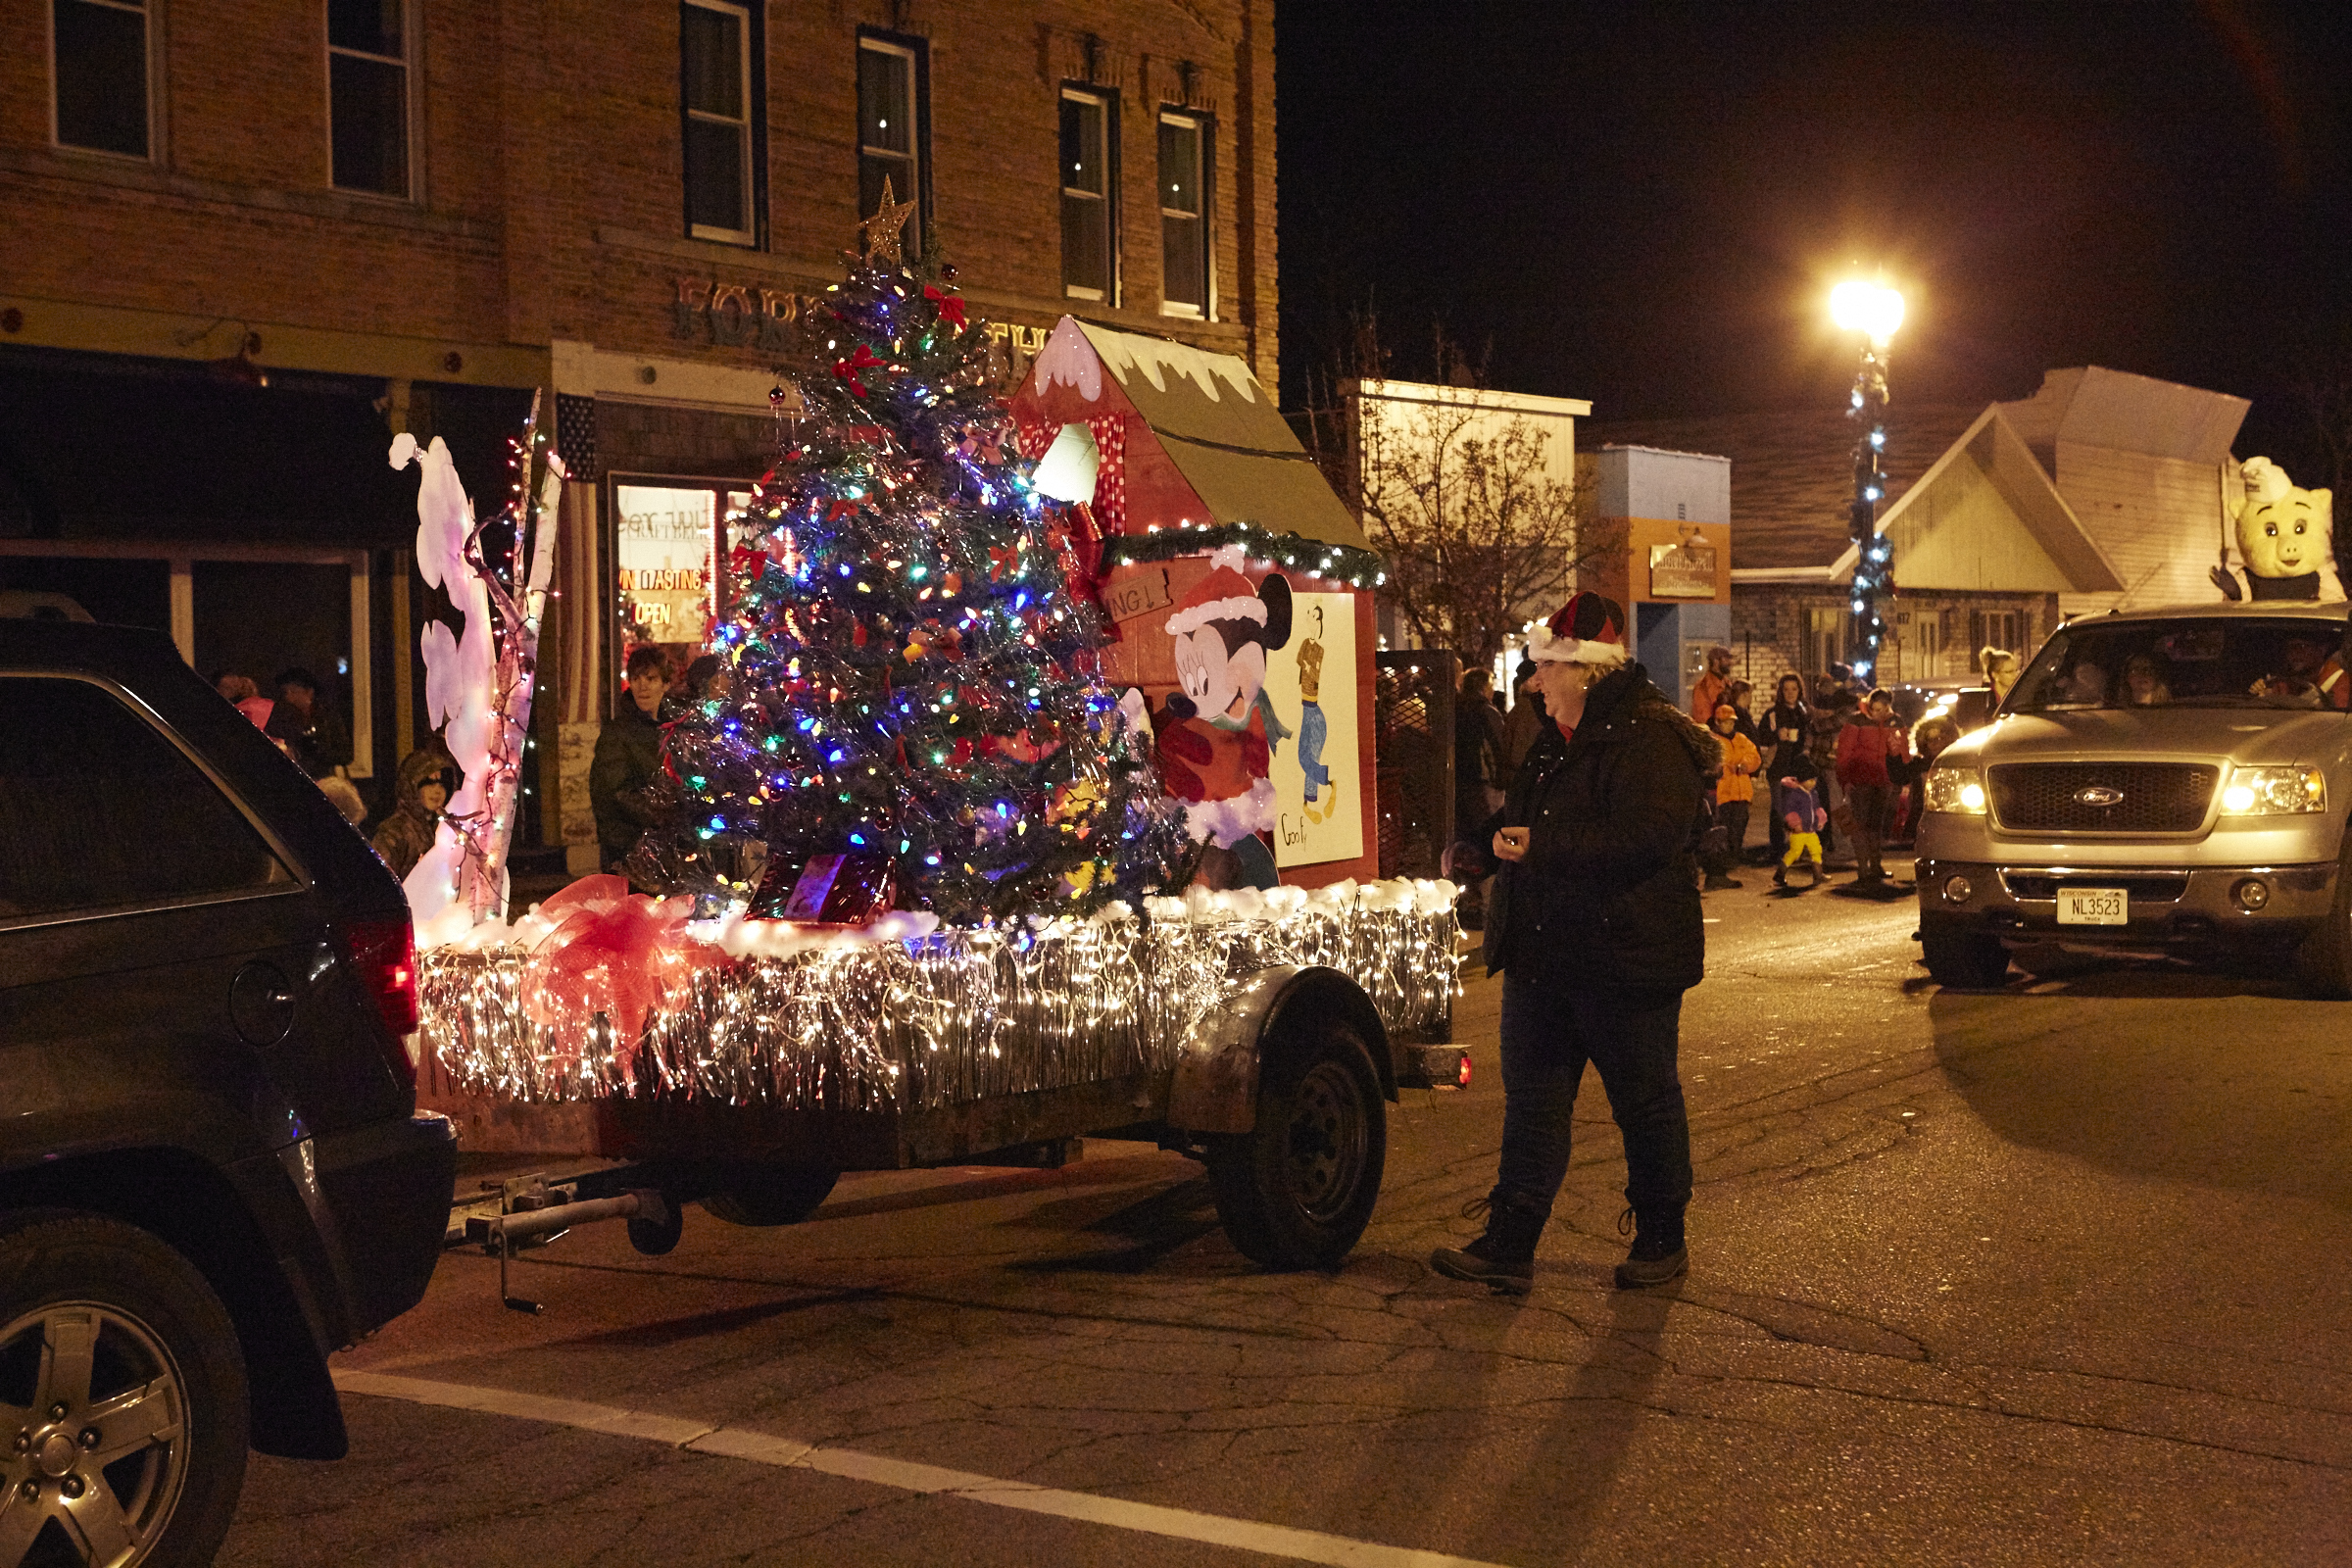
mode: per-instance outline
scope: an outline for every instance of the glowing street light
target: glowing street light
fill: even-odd
[[[1837,285],[1830,295],[1832,318],[1841,329],[1865,336],[1859,368],[1849,399],[1848,416],[1857,421],[1858,435],[1853,451],[1854,492],[1848,529],[1857,554],[1850,602],[1852,667],[1859,680],[1874,682],[1886,627],[1877,608],[1882,597],[1891,593],[1891,544],[1877,533],[1877,508],[1885,493],[1886,417],[1889,343],[1903,321],[1904,300],[1897,290],[1886,284],[1856,279]]]
[[[1830,302],[1833,319],[1843,330],[1866,333],[1875,345],[1882,347],[1887,345],[1903,321],[1904,302],[1899,291],[1883,283],[1849,280],[1833,289]]]

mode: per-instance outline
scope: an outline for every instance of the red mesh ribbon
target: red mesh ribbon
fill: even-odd
[[[600,1011],[609,1019],[622,1048],[632,1047],[642,1034],[647,1013],[664,1003],[674,988],[682,989],[696,971],[727,961],[721,950],[691,938],[684,929],[693,902],[685,898],[661,901],[628,892],[626,879],[612,874],[583,877],[544,902],[537,912],[557,926],[532,955],[522,979],[520,1002],[533,1022],[566,1030],[583,1027]]]

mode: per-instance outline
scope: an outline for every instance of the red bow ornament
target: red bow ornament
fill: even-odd
[[[869,396],[869,388],[858,377],[860,370],[885,367],[887,362],[874,355],[869,345],[859,342],[853,357],[837,361],[833,372],[849,386],[856,396],[862,398]]]
[[[935,286],[926,284],[923,297],[937,305],[940,318],[953,323],[958,333],[966,330],[968,326],[964,301],[958,296],[947,294]]]

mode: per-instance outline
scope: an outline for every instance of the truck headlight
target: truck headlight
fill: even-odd
[[[2220,797],[2222,816],[2249,816],[2320,812],[2327,808],[2324,773],[2317,766],[2291,765],[2233,766]]]
[[[1926,810],[1969,814],[1984,814],[1986,808],[1986,794],[1981,770],[1972,767],[1936,766],[1928,773],[1925,780],[1925,807]]]

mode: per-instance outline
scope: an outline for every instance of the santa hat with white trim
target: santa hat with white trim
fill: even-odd
[[[1256,639],[1277,648],[1287,641],[1287,624],[1281,628],[1269,627],[1269,603],[1243,573],[1248,558],[1240,546],[1228,546],[1210,555],[1211,569],[1183,596],[1164,627],[1170,636],[1183,637],[1211,622],[1242,620],[1250,621],[1268,633]],[[1270,585],[1279,579],[1269,577]]]
[[[1580,663],[1606,667],[1620,665],[1627,662],[1623,611],[1613,600],[1590,591],[1577,593],[1544,624],[1531,630],[1525,654],[1533,661]]]

